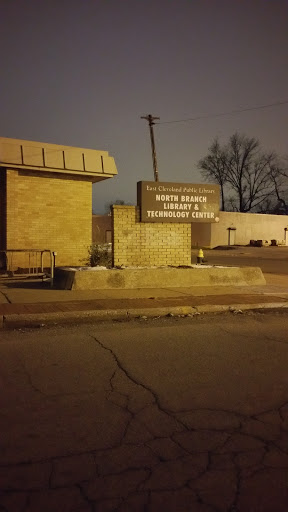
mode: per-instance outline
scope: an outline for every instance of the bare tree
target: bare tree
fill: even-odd
[[[214,182],[220,185],[221,198],[222,208],[221,206],[222,211],[225,211],[225,200],[224,187],[227,182],[226,174],[227,174],[225,163],[225,154],[223,154],[223,150],[220,146],[217,137],[209,148],[209,154],[205,157],[199,161],[198,166],[204,178],[208,181],[212,179]]]
[[[231,208],[235,211],[246,212],[256,210],[269,199],[277,196],[277,189],[279,192],[280,176],[280,170],[275,153],[265,153],[261,150],[259,140],[235,133],[230,138],[227,144],[221,147],[218,141],[214,141],[207,156],[198,163],[205,180],[210,179],[219,183],[223,197],[224,195],[224,184],[231,195],[229,202]],[[222,196],[222,204],[225,204]]]
[[[117,199],[117,200],[107,203],[106,202],[105,209],[106,214],[110,214],[111,213],[111,209],[113,205],[131,205],[131,203],[126,202],[123,200]]]
[[[288,213],[287,187],[287,179],[288,175],[287,170],[287,159],[283,159],[281,163],[276,157],[270,165],[270,172],[271,180],[273,184],[276,198],[273,205],[270,209],[270,213],[284,214],[287,215]]]

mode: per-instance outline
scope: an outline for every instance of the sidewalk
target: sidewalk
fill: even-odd
[[[9,278],[1,277],[0,282],[0,326],[7,328],[15,328],[59,323],[78,322],[139,317],[152,317],[169,315],[192,315],[196,313],[228,311],[237,311],[247,309],[276,308],[288,308],[288,275],[264,274],[267,284],[263,286],[240,287],[224,286],[219,286],[180,288],[140,289],[131,290],[123,289],[80,291],[59,290],[51,289],[49,283],[33,279]]]
[[[225,286],[178,288],[144,289],[128,290],[124,289],[79,291],[59,290],[51,289],[48,283],[43,283],[35,280],[13,279],[3,278],[0,282],[0,320],[5,327],[15,327],[53,323],[62,323],[73,321],[135,317],[140,316],[163,316],[169,314],[192,314],[198,312],[209,312],[233,310],[288,307],[288,276],[265,274],[266,286],[240,287]]]

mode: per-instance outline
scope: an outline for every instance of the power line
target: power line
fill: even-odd
[[[208,115],[193,117],[195,118],[189,118],[171,121],[165,121],[158,123],[154,123],[157,125],[177,123],[195,121],[203,119],[207,119],[221,117],[240,113],[245,112],[258,110],[267,108],[272,107],[288,104],[288,100],[285,101],[272,103],[256,107],[245,108],[245,109],[234,110],[227,112],[220,113]]]

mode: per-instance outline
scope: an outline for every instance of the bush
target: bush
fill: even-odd
[[[89,257],[88,265],[92,267],[99,266],[112,267],[112,255],[111,244],[101,244],[93,243],[88,249],[88,259]]]

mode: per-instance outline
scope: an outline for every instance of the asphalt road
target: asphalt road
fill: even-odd
[[[208,263],[214,265],[245,266],[259,266],[262,270],[263,273],[283,274],[288,274],[288,247],[271,247],[237,247],[230,249],[222,250],[220,249],[204,250],[204,256]],[[192,250],[192,260],[197,258],[197,250]]]
[[[110,512],[114,511],[177,512],[286,512],[288,508],[287,472],[288,468],[288,314],[275,313],[256,313],[197,316],[190,318],[145,320],[27,331],[8,331],[1,333],[0,354],[0,428],[0,510],[7,512]]]

